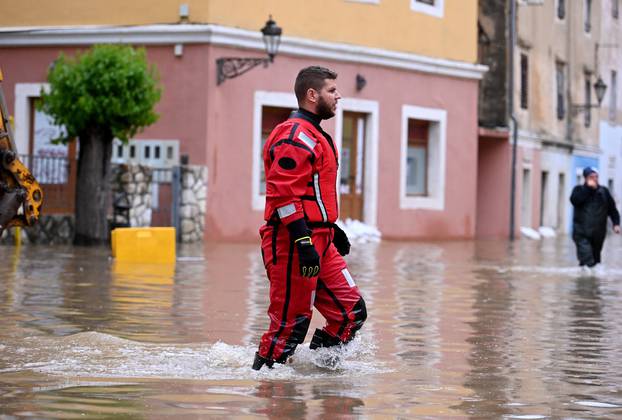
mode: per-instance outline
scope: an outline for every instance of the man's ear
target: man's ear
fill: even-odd
[[[312,103],[316,103],[318,100],[318,92],[314,89],[313,88],[309,88],[307,91],[306,96],[307,100]]]

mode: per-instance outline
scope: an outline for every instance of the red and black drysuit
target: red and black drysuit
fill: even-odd
[[[319,126],[320,118],[312,113],[302,109],[293,113],[288,120],[278,125],[269,136],[263,150],[263,156],[266,178],[266,204],[264,217],[267,223],[260,229],[263,259],[270,283],[270,303],[268,311],[270,325],[267,332],[262,336],[253,368],[259,369],[263,363],[271,366],[273,362],[283,363],[304,340],[310,323],[313,306],[328,320],[323,329],[317,329],[311,343],[311,348],[331,346],[349,342],[366,319],[365,303],[347,268],[346,262],[337,250],[333,243],[338,215],[336,184],[338,164],[337,151],[332,138]],[[300,233],[295,233],[292,227],[301,225],[305,227],[320,258],[320,273],[314,277],[303,277],[300,272],[298,249],[295,242]]]

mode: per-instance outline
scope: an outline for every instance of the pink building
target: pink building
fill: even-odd
[[[475,64],[331,42],[283,37],[280,50],[274,62],[266,68],[259,67],[239,77],[217,84],[216,59],[223,57],[263,57],[264,46],[259,32],[214,25],[181,25],[57,29],[4,33],[0,39],[0,62],[5,77],[4,88],[10,112],[15,115],[17,143],[21,153],[32,152],[33,102],[45,86],[46,70],[61,51],[70,54],[95,43],[120,42],[146,46],[149,60],[158,67],[163,88],[162,98],[157,108],[161,120],[140,134],[136,139],[171,142],[179,146],[179,155],[188,155],[189,163],[208,167],[208,187],[205,238],[226,240],[255,240],[262,221],[264,200],[261,160],[262,142],[272,127],[297,107],[292,85],[299,68],[315,64],[329,67],[339,73],[338,84],[342,97],[337,116],[322,124],[336,141],[341,154],[340,205],[342,219],[350,217],[377,227],[386,238],[472,238],[476,233],[478,198],[478,82],[485,68]],[[499,151],[485,149],[492,156]]]

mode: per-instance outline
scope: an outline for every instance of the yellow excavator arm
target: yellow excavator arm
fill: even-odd
[[[43,200],[43,193],[37,181],[27,168],[19,159],[13,137],[12,130],[1,85],[3,77],[0,69],[0,235],[4,229],[17,226],[32,226],[38,221]]]

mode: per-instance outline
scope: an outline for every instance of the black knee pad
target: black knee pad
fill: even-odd
[[[353,308],[352,312],[354,315],[353,325],[351,329],[351,333],[349,337],[346,341],[347,342],[351,341],[355,336],[357,331],[362,327],[364,323],[367,318],[367,314],[365,301],[361,297]]]
[[[361,297],[353,308],[352,312],[354,315],[354,319],[355,327],[359,330],[367,318],[367,314],[365,301]]]
[[[301,315],[296,318],[295,324],[291,333],[289,337],[286,342],[285,347],[282,354],[280,358],[275,361],[278,363],[284,363],[288,357],[293,354],[298,344],[302,344],[304,340],[308,330],[310,323],[311,319],[303,315]]]

